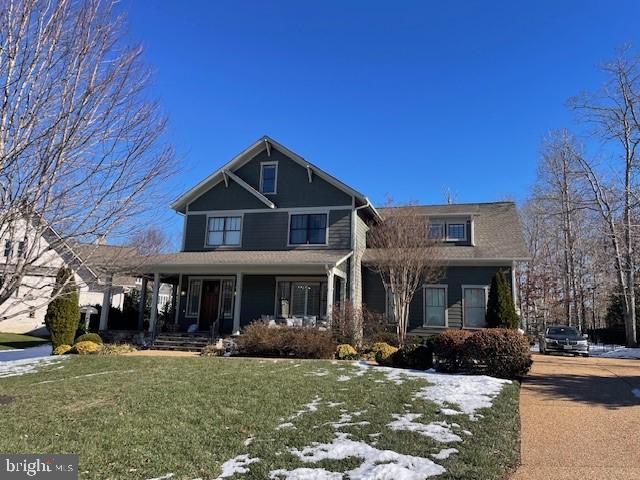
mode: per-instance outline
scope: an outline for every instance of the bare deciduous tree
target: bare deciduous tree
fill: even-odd
[[[141,60],[142,48],[127,46],[122,35],[123,19],[115,15],[113,3],[96,0],[81,1],[7,0],[0,3],[0,237],[11,250],[1,269],[0,310],[30,272],[44,266],[51,250],[68,250],[68,245],[107,236],[131,235],[131,229],[143,222],[128,222],[157,203],[159,181],[172,173],[173,151],[163,140],[166,124],[157,104],[148,98],[149,72]],[[47,237],[50,228],[56,233]]]
[[[624,48],[616,59],[603,65],[602,69],[607,76],[607,83],[600,91],[581,95],[570,100],[570,105],[579,114],[581,119],[593,127],[593,135],[610,149],[613,161],[604,169],[581,155],[579,162],[584,176],[591,188],[594,208],[599,212],[606,226],[606,231],[612,246],[612,262],[617,275],[618,288],[623,298],[623,310],[628,346],[634,346],[637,342],[635,284],[637,272],[634,247],[638,240],[638,225],[633,222],[637,212],[639,197],[638,170],[639,166],[638,147],[640,143],[640,56],[633,54],[629,48]]]
[[[371,224],[367,239],[371,256],[371,267],[380,274],[385,289],[392,299],[393,319],[396,323],[399,344],[403,345],[406,339],[409,317],[409,306],[418,288],[425,283],[434,283],[443,277],[444,265],[435,242],[428,238],[427,230],[428,220],[418,207],[412,206],[397,207],[381,209],[382,221]]]

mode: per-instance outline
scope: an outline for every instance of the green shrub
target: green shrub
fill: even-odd
[[[391,366],[392,362],[393,355],[398,351],[398,348],[387,344],[381,343],[383,344],[373,344],[377,346],[377,350],[375,354],[375,359],[378,364],[382,365]]]
[[[76,338],[76,343],[78,343],[84,341],[90,341],[100,345],[104,344],[103,343],[103,341],[99,335],[94,333],[86,333]]]
[[[67,344],[63,344],[58,346],[53,350],[52,355],[63,355],[70,352],[71,351],[73,347],[72,346]]]
[[[433,347],[426,345],[404,345],[394,354],[391,360],[392,366],[399,368],[407,368],[424,370],[432,368],[433,364]]]
[[[84,341],[76,343],[73,347],[72,353],[76,353],[81,355],[92,354],[98,353],[101,350],[101,346],[91,341]]]
[[[238,351],[241,355],[250,356],[290,357],[301,358],[322,358],[326,359],[333,358],[336,349],[336,345],[330,331],[307,327],[270,326],[261,322],[254,322],[245,328],[237,343]]]
[[[466,358],[464,354],[464,342],[470,337],[471,333],[465,330],[457,329],[451,329],[443,332],[433,340],[433,347],[434,353],[437,359],[436,369],[445,372],[455,372],[459,371],[463,368]]]
[[[512,329],[480,329],[464,341],[464,354],[467,359],[467,364],[471,366],[473,373],[484,373],[488,375],[504,378],[520,378],[527,374],[532,364],[529,342],[526,336]]]
[[[488,326],[494,328],[506,328],[517,329],[520,323],[515,308],[510,288],[502,271],[498,271],[494,276],[492,280],[487,303],[486,321]]]
[[[356,360],[360,358],[358,352],[354,347],[349,344],[342,344],[337,346],[336,353],[336,358],[342,360]]]
[[[72,271],[67,268],[63,267],[57,272],[56,281],[52,294],[53,300],[49,303],[45,317],[45,323],[49,331],[54,349],[61,345],[69,345],[74,343],[75,334],[77,330],[80,318],[80,309],[78,303],[78,292],[75,283]]]
[[[199,355],[208,357],[215,356],[222,356],[225,352],[224,348],[222,348],[218,345],[214,344],[209,344],[202,348],[202,349]]]
[[[129,344],[103,344],[98,353],[101,355],[121,355],[123,354],[137,351],[137,348]]]

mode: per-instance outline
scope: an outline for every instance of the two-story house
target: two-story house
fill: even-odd
[[[322,321],[335,305],[348,300],[358,307],[362,305],[382,311],[386,309],[386,296],[379,277],[369,268],[366,241],[368,225],[380,219],[385,212],[376,210],[365,196],[272,139],[263,137],[176,200],[171,207],[184,218],[182,251],[160,256],[148,269],[156,286],[162,282],[176,284],[175,329],[207,331],[213,326],[219,334],[234,334],[256,319],[287,318],[315,324]],[[483,327],[488,287],[495,272],[503,268],[512,279],[515,262],[526,260],[527,254],[514,203],[501,203],[430,206],[422,207],[429,220],[427,235],[442,240],[443,261],[446,265],[446,276],[435,285],[426,285],[415,297],[411,310],[411,327],[414,333],[425,333],[448,327]],[[150,330],[156,325],[157,313],[152,308]],[[154,303],[159,293],[154,289]],[[515,300],[515,284],[511,279]]]

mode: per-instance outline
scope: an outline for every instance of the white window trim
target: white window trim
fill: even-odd
[[[222,299],[222,280],[233,280],[233,289],[235,292],[235,284],[236,276],[189,276],[185,302],[185,318],[193,319],[197,319],[199,318],[201,302],[203,282],[206,281],[214,281],[219,280],[221,283],[220,288],[218,310],[218,315],[220,315],[220,311]],[[197,280],[201,282],[197,303],[197,314],[193,315],[188,312],[190,294],[191,290],[191,285],[193,280]],[[235,295],[233,295],[232,313],[234,309]]]
[[[206,218],[205,229],[205,235],[204,244],[205,248],[218,249],[237,249],[242,247],[243,234],[244,218],[244,213],[221,212],[218,214],[208,214]],[[224,244],[218,245],[208,244],[209,236],[209,223],[212,218],[230,218],[232,217],[240,217],[240,240],[238,244],[228,245]]]
[[[278,297],[278,282],[296,282],[323,283],[327,283],[327,299],[329,294],[328,289],[328,280],[326,276],[279,276],[275,278],[275,284],[274,307],[273,314],[274,318],[277,315],[279,298]],[[327,300],[325,298],[325,303]]]
[[[424,284],[422,288],[423,300],[423,327],[428,328],[442,328],[444,329],[449,327],[448,322],[448,309],[449,311],[448,302],[448,285],[444,284]],[[445,326],[429,325],[426,324],[426,310],[427,312],[425,290],[429,288],[438,289],[444,289],[445,307],[444,313],[445,321]]]
[[[465,325],[465,289],[483,289],[485,294],[485,316],[486,314],[488,299],[489,285],[478,285],[464,284],[461,286],[462,294],[461,304],[462,306],[462,325],[464,329],[475,330],[486,328],[487,327],[471,327]]]
[[[329,228],[330,230],[329,221],[330,215],[328,210],[323,210],[321,211],[311,211],[289,212],[287,235],[287,247],[306,248],[327,247],[329,244],[328,240],[329,238]],[[312,244],[293,244],[290,242],[291,236],[291,219],[293,215],[316,215],[319,214],[326,214],[326,220],[325,239],[324,243]]]
[[[277,194],[278,174],[278,161],[269,161],[265,162],[260,162],[260,173],[259,190],[261,194],[268,195],[272,195]],[[263,166],[275,166],[275,170],[274,191],[272,192],[265,192],[263,188]]]
[[[467,226],[466,221],[450,221],[452,222],[447,222],[445,228],[445,237],[446,241],[451,242],[467,241]],[[463,237],[461,238],[455,238],[449,237],[448,231],[449,227],[449,225],[462,225],[463,227]]]

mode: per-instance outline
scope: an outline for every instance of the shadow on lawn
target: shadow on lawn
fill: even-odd
[[[534,375],[527,377],[524,384],[547,397],[551,400],[569,400],[614,409],[640,405],[640,399],[631,392],[640,385],[640,375],[610,376],[587,375],[564,373],[548,373]]]

